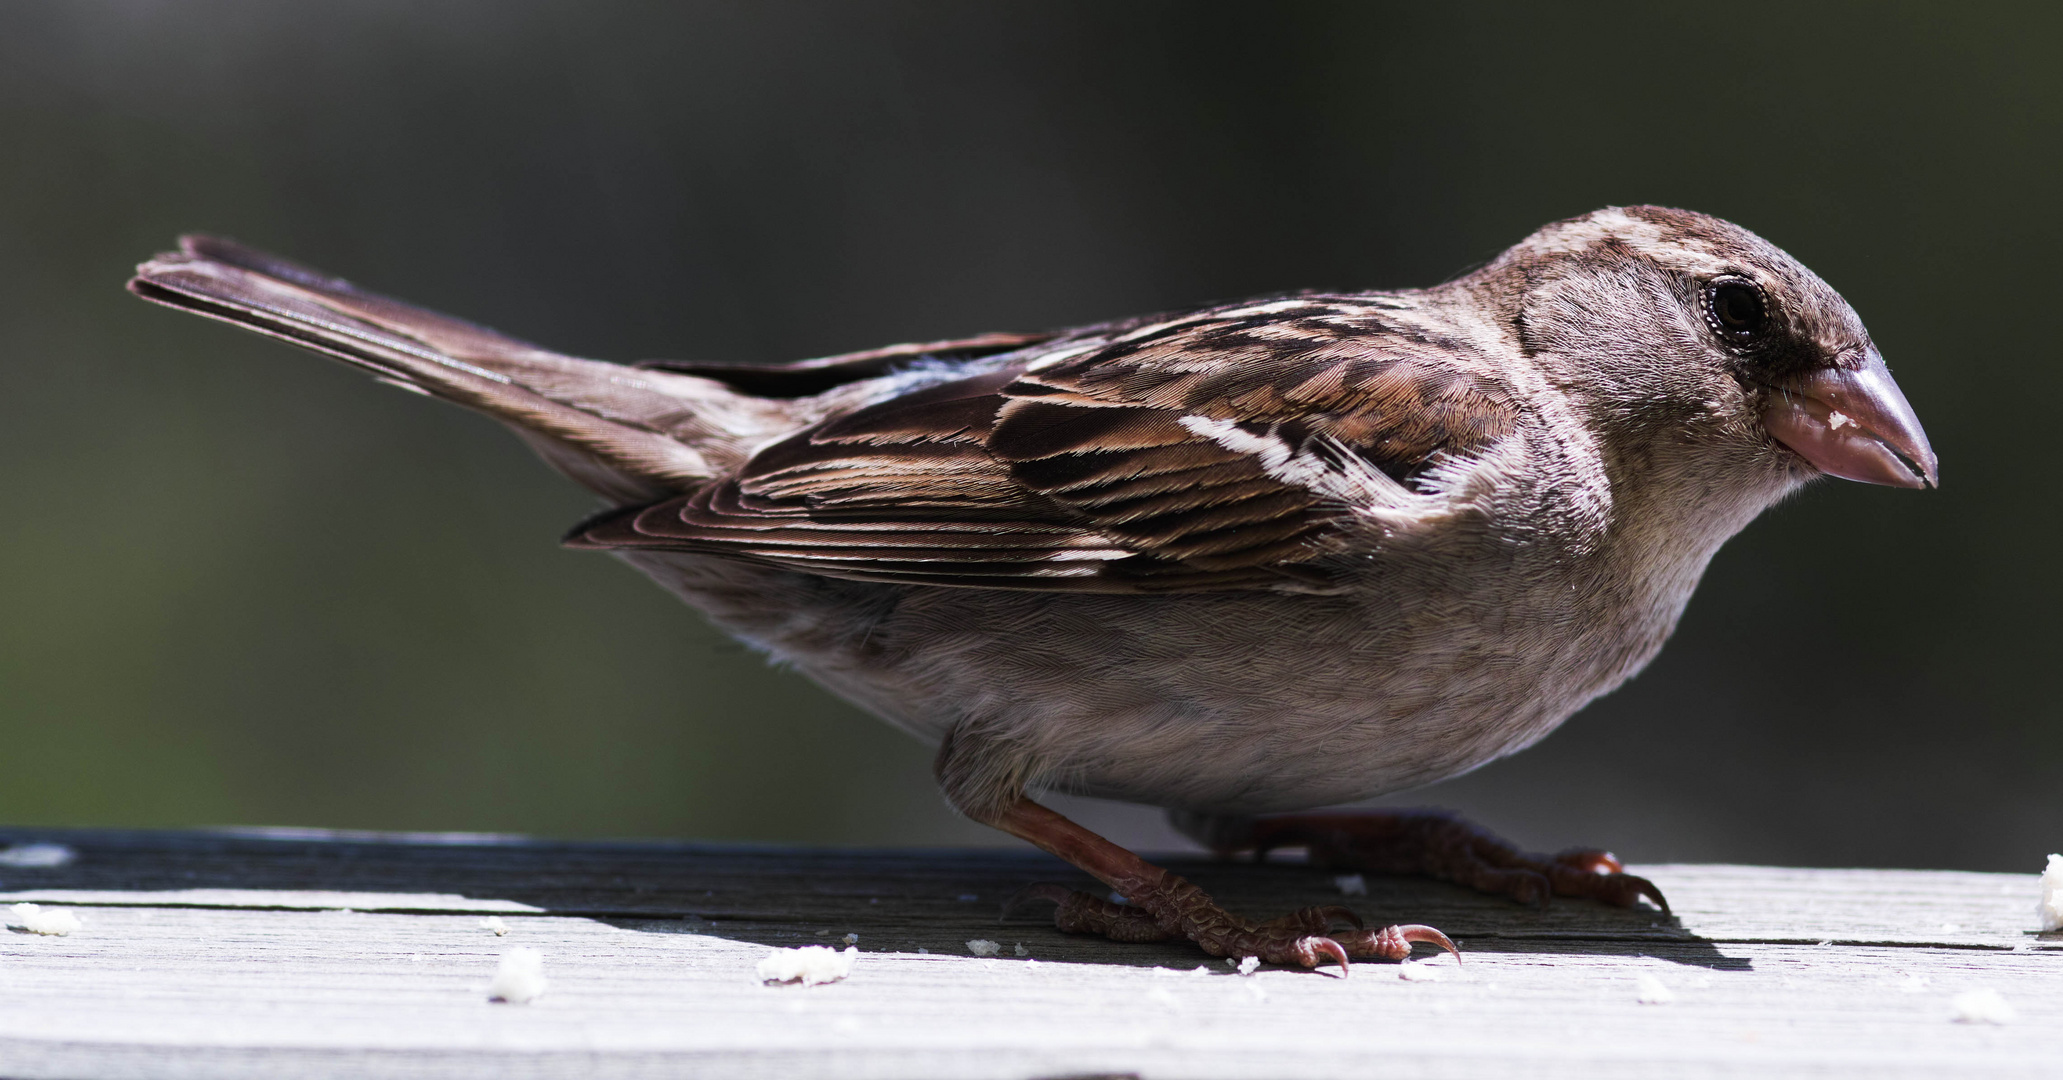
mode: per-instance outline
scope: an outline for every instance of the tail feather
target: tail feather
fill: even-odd
[[[741,395],[712,380],[564,356],[480,326],[362,290],[348,282],[222,239],[188,235],[177,252],[166,253],[140,265],[128,288],[147,300],[226,322],[340,359],[385,381],[490,414],[513,428],[561,471],[619,503],[645,501],[692,489],[735,462],[746,446],[779,434],[788,426],[778,403]]]

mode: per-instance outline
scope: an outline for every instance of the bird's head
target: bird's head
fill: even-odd
[[[1714,465],[1803,478],[1824,474],[1871,483],[1917,488],[1938,484],[1937,461],[1920,424],[1854,310],[1832,288],[1790,256],[1749,231],[1711,216],[1643,205],[1603,210],[1547,226],[1504,254],[1475,278],[1497,294],[1537,366],[1607,425],[1689,444]]]

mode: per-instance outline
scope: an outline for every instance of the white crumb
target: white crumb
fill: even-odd
[[[1960,924],[1950,922],[1940,924],[1940,932],[1948,934],[1953,934],[1962,932],[1963,928]]]
[[[1433,966],[1431,961],[1407,961],[1399,964],[1398,977],[1406,981],[1427,982],[1437,981],[1442,978],[1444,973],[1441,968]]]
[[[44,909],[36,903],[18,903],[11,905],[8,925],[17,926],[32,934],[55,936],[64,936],[81,929],[81,922],[75,913],[65,908]]]
[[[543,958],[541,952],[533,948],[519,946],[511,949],[501,955],[495,976],[488,989],[489,1000],[515,1004],[527,1004],[543,994],[549,982],[543,972]]]
[[[492,933],[497,936],[505,936],[510,932],[510,928],[502,918],[491,915],[482,918],[479,924],[481,928]]]
[[[1636,976],[1636,1001],[1641,1004],[1652,1005],[1666,1004],[1675,1000],[1675,994],[1660,979],[1650,974],[1642,973]]]
[[[2006,1024],[2018,1017],[2015,1009],[1996,991],[1989,989],[1975,989],[1954,996],[1950,1001],[1953,1021],[1960,1023],[1975,1023]]]
[[[13,845],[0,850],[0,866],[16,868],[51,868],[64,866],[75,860],[76,852],[65,845],[49,843],[30,843]]]
[[[1248,956],[1243,958],[1238,962],[1237,969],[1238,973],[1243,976],[1251,976],[1259,968],[1261,961],[1257,956]]]
[[[1368,891],[1364,876],[1360,874],[1339,875],[1333,879],[1335,884],[1343,896],[1366,896]]]
[[[1014,944],[1014,955],[1021,957],[1028,956],[1028,950],[1022,942]]]
[[[979,957],[993,957],[999,952],[1000,946],[998,942],[986,939],[972,939],[965,943],[968,950],[972,955]]]
[[[788,983],[799,982],[806,986],[838,981],[848,975],[858,954],[856,946],[839,951],[826,946],[813,945],[799,948],[772,948],[756,965],[756,973],[762,982]]]
[[[2063,854],[2049,854],[2045,871],[2041,876],[2042,897],[2036,910],[2043,932],[2052,932],[2063,930]]]
[[[1828,418],[1828,428],[1833,431],[1838,431],[1844,426],[1855,426],[1858,422],[1838,411],[1831,411]]]
[[[846,933],[843,938],[844,943],[849,946],[856,946],[859,939],[858,933]]]

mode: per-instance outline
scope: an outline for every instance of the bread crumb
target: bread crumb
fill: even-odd
[[[832,982],[846,978],[859,952],[855,946],[839,951],[826,946],[814,945],[791,949],[773,948],[756,964],[756,973],[762,982],[786,983],[799,982],[806,986]]]
[[[1675,1000],[1675,995],[1661,980],[1650,974],[1642,973],[1636,976],[1636,1001],[1641,1004],[1650,1005],[1666,1004]]]
[[[1954,996],[1950,1001],[1954,1021],[1960,1023],[1976,1023],[2005,1024],[2013,1021],[2018,1014],[2001,995],[1990,989],[1975,989]]]
[[[1830,430],[1838,432],[1844,426],[1856,426],[1858,422],[1838,411],[1830,411],[1828,418],[1828,426]]]
[[[2049,854],[2045,871],[2041,876],[2042,895],[2037,911],[2043,932],[2053,932],[2063,930],[2063,854]]]
[[[1028,956],[1028,950],[1022,942],[1014,944],[1014,954],[1019,957],[1023,957]]]
[[[481,919],[480,924],[481,928],[498,936],[506,936],[510,931],[509,926],[498,916],[489,915]]]
[[[32,934],[55,936],[67,935],[81,928],[81,922],[75,913],[65,908],[42,909],[40,905],[33,903],[17,903],[10,906],[9,926],[17,926]]]
[[[972,955],[979,957],[993,957],[998,953],[1000,946],[996,941],[985,939],[972,939],[965,943],[968,950]]]
[[[1243,958],[1238,962],[1237,969],[1238,973],[1243,976],[1251,976],[1258,968],[1261,962],[1257,956],[1248,956]]]
[[[16,868],[51,868],[64,866],[75,860],[76,854],[74,850],[64,845],[51,843],[29,843],[9,846],[0,850],[0,866]]]
[[[513,1004],[528,1004],[543,994],[548,984],[543,972],[543,958],[541,952],[533,948],[519,946],[511,949],[501,955],[495,976],[488,989],[489,1000]]]
[[[1407,960],[1400,964],[1398,970],[1398,977],[1406,981],[1423,982],[1438,981],[1443,975],[1442,969],[1432,966],[1432,960],[1414,962]]]
[[[1333,881],[1343,896],[1367,896],[1367,888],[1365,877],[1360,874],[1336,876]]]
[[[846,933],[843,938],[844,943],[849,946],[856,946],[859,936],[855,933]]]

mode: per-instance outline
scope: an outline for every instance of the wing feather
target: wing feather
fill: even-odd
[[[1309,590],[1331,587],[1328,562],[1353,526],[1355,491],[1395,494],[1442,459],[1474,453],[1514,431],[1520,418],[1512,397],[1467,347],[1402,320],[1395,300],[1304,297],[1212,309],[1147,324],[1085,331],[1022,350],[996,369],[927,387],[827,419],[760,451],[741,468],[689,495],[596,518],[568,537],[575,546],[702,551],[846,578],[971,587],[1135,592],[1267,588]]]

